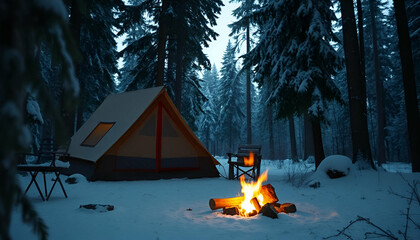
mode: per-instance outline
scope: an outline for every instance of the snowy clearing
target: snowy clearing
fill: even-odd
[[[293,164],[290,160],[280,161],[262,161],[261,171],[268,169],[268,182],[275,187],[280,203],[289,202],[296,204],[297,212],[292,214],[279,214],[279,219],[272,219],[260,215],[249,218],[222,215],[221,210],[211,211],[208,205],[209,198],[235,197],[240,194],[240,181],[222,178],[179,179],[147,181],[95,182],[80,181],[76,184],[63,183],[70,198],[65,198],[58,185],[47,203],[42,201],[33,185],[27,195],[49,228],[49,239],[228,239],[321,239],[335,234],[359,216],[368,218],[383,229],[391,231],[397,238],[404,239],[398,231],[404,232],[406,218],[403,214],[407,211],[408,200],[389,193],[390,188],[397,193],[409,196],[409,187],[402,177],[409,181],[420,180],[420,174],[407,172],[400,174],[394,172],[359,170],[352,169],[348,176],[337,179],[322,178],[319,188],[311,188],[304,184],[300,187],[294,187],[291,182],[285,181],[291,176],[295,178],[306,178],[293,183],[314,181],[312,174],[313,165],[307,163]],[[20,210],[16,210],[12,216],[11,233],[12,239],[36,239],[29,226],[22,223],[20,216]],[[357,239],[363,239],[365,232],[378,231],[364,222],[357,222],[346,233]],[[112,211],[95,211],[78,207],[86,204],[110,204],[116,208]],[[413,201],[409,214],[416,223],[420,223],[420,205]],[[412,223],[408,225],[408,239],[418,239],[420,232]],[[391,170],[409,170],[409,164],[388,164],[385,168]],[[18,176],[22,188],[26,188],[31,176]],[[227,171],[227,159],[217,158]],[[333,239],[346,239],[343,235]],[[225,176],[224,170],[219,167],[219,171]],[[62,176],[63,182],[68,177]]]

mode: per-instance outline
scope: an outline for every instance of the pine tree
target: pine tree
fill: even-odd
[[[250,28],[256,24],[251,21],[251,17],[252,13],[258,6],[255,0],[236,0],[237,2],[241,2],[241,4],[238,8],[233,11],[233,16],[235,16],[238,20],[230,25],[232,29],[231,35],[234,34],[235,36],[237,46],[241,37],[241,31],[245,31],[245,36],[241,39],[246,41],[246,51],[247,55],[250,52],[251,44]],[[251,70],[249,66],[246,66],[244,70],[246,75],[246,114],[247,144],[252,144],[252,125],[251,121],[252,117],[251,104]]]
[[[385,93],[383,85],[384,80],[388,77],[390,61],[389,58],[389,36],[386,35],[387,29],[387,21],[381,21],[381,19],[385,19],[384,13],[385,3],[375,0],[369,0],[363,2],[365,21],[365,28],[364,49],[366,53],[366,68],[367,100],[370,104],[369,109],[369,113],[374,112],[376,115],[376,122],[372,121],[375,116],[369,114],[372,124],[370,131],[372,140],[375,141],[375,135],[377,136],[376,140],[376,144],[373,144],[373,153],[377,153],[376,158],[379,165],[386,161],[385,152],[385,140],[386,136],[385,127],[386,129],[385,114],[384,95]]]
[[[181,0],[172,2],[172,8],[174,12],[174,24],[169,31],[175,35],[176,47],[175,52],[176,71],[175,76],[174,93],[175,105],[182,111],[183,107],[181,103],[183,96],[183,84],[186,78],[185,73],[194,70],[194,71],[202,68],[202,67],[210,69],[210,63],[202,49],[203,46],[208,46],[208,42],[215,38],[218,34],[210,27],[216,25],[217,14],[220,13],[220,7],[223,5],[221,0],[212,1],[208,0],[203,1],[189,0]],[[199,85],[199,82],[194,82],[194,85]]]
[[[29,200],[24,195],[16,179],[16,155],[27,149],[31,143],[30,133],[25,118],[25,110],[27,102],[27,89],[39,96],[38,102],[43,103],[53,100],[46,95],[46,87],[41,74],[40,56],[39,52],[42,43],[48,46],[55,55],[53,65],[61,65],[60,72],[63,95],[67,97],[64,107],[71,106],[79,90],[78,82],[75,76],[73,58],[73,54],[76,50],[71,40],[71,35],[67,24],[68,20],[68,14],[65,6],[61,1],[47,2],[15,0],[7,0],[1,2],[0,15],[0,107],[0,131],[2,135],[0,143],[0,239],[10,239],[9,231],[12,209],[21,206],[23,222],[30,223],[40,239],[47,239],[47,227],[43,221],[37,214]]]
[[[402,71],[404,87],[405,104],[406,108],[409,143],[410,147],[410,157],[412,165],[412,172],[420,172],[420,148],[418,147],[420,144],[420,123],[415,78],[414,68],[411,47],[405,4],[403,0],[393,0],[397,25]]]
[[[384,38],[380,46],[386,45],[386,52],[381,54],[381,61],[385,66],[381,71],[385,77],[384,85],[385,91],[385,104],[387,124],[386,131],[387,136],[386,141],[386,146],[388,159],[395,161],[399,161],[405,159],[409,162],[409,149],[406,113],[405,109],[404,94],[401,66],[398,44],[398,36],[396,26],[396,21],[393,7],[392,6],[387,9],[389,14],[386,17],[386,24],[382,31],[383,31]],[[381,40],[382,36],[378,38]]]
[[[220,117],[219,122],[220,130],[227,140],[228,150],[232,152],[234,143],[240,139],[242,120],[244,116],[241,106],[244,104],[243,97],[244,96],[242,87],[236,66],[235,49],[229,41],[223,57],[222,67],[220,72],[221,76],[219,90],[220,100],[217,107],[220,111]]]
[[[134,73],[143,71],[136,71],[136,67],[146,65],[146,67],[150,67],[150,64],[139,65],[139,62],[143,62],[140,56],[145,56],[144,52],[147,50],[141,50],[130,47],[126,47],[124,50],[119,53],[119,56],[122,56],[123,66],[120,70],[121,74],[120,75],[118,87],[118,91],[123,92],[130,90],[147,88],[147,86],[150,81],[144,79],[150,79],[150,77],[145,77],[137,75]],[[132,46],[131,44],[135,41],[139,40],[142,37],[147,34],[142,25],[135,22],[132,27],[127,31],[127,34],[123,44],[127,46]]]
[[[157,30],[153,23],[144,18],[144,14],[148,12],[148,9],[158,8],[155,2],[151,0],[147,1],[139,0],[128,1],[129,5],[125,6],[123,11],[119,15],[119,20],[122,24],[117,36],[128,35],[124,43],[126,45],[124,49],[119,52],[119,57],[123,57],[123,67],[121,71],[119,90],[122,91],[136,90],[156,86],[157,58]]]
[[[410,36],[412,44],[411,45],[412,49],[413,61],[415,65],[415,72],[416,86],[418,99],[418,104],[420,107],[420,64],[419,66],[420,60],[420,5],[420,1],[416,0],[406,0],[407,17],[409,28]]]
[[[329,42],[338,40],[332,31],[331,21],[335,19],[334,13],[330,9],[331,5],[330,1],[280,1],[272,0],[265,5],[254,15],[262,20],[260,41],[248,56],[249,61],[256,65],[255,70],[257,74],[256,80],[261,86],[271,81],[273,88],[270,98],[277,116],[281,118],[292,116],[296,113],[301,114],[306,112],[310,114],[313,126],[317,165],[323,158],[322,142],[320,124],[328,101],[340,99],[339,91],[332,81],[331,76],[335,74],[341,65],[341,59]]]
[[[127,58],[134,57],[138,60],[138,65],[131,68],[130,73],[133,77],[132,82],[124,81],[129,90],[139,86],[146,87],[165,84],[169,94],[180,111],[185,114],[185,119],[189,118],[191,124],[195,122],[195,113],[200,107],[203,97],[198,76],[194,76],[193,72],[203,68],[210,69],[210,63],[202,48],[208,46],[208,42],[215,39],[218,34],[210,28],[216,24],[216,19],[223,2],[219,0],[213,1],[208,0],[202,1],[192,0],[170,1],[162,1],[162,5],[159,0],[146,0],[136,5],[127,6],[121,17],[123,25],[119,35],[129,32],[133,24],[139,24],[145,31],[145,35],[138,39],[134,39],[121,53],[126,55],[125,63],[133,62]],[[147,14],[151,19],[148,24],[142,17]],[[183,107],[194,110],[194,112],[184,111]],[[166,68],[166,57],[168,59]],[[191,103],[195,106],[187,105]]]
[[[90,115],[102,102],[108,94],[116,92],[114,80],[114,75],[118,73],[117,64],[116,35],[112,32],[118,29],[118,23],[114,16],[116,11],[124,4],[119,0],[96,0],[86,2],[86,13],[83,14],[80,35],[80,49],[83,57],[83,61],[79,66],[77,70],[81,88],[80,99],[78,106],[78,124],[77,128],[81,126],[87,119]]]
[[[370,148],[369,137],[367,122],[366,97],[366,82],[363,81],[360,62],[360,53],[357,36],[353,2],[345,0],[340,0],[342,17],[343,39],[345,58],[347,78],[349,104],[352,139],[353,155],[353,164],[358,160],[360,165],[369,165],[373,168],[375,168],[372,157]],[[360,166],[364,168],[366,166]]]
[[[203,82],[203,94],[205,95],[206,99],[203,105],[203,112],[199,118],[198,123],[199,135],[201,140],[204,144],[206,148],[210,151],[210,147],[213,142],[215,138],[214,134],[216,131],[216,126],[218,115],[216,112],[216,104],[215,100],[217,99],[215,95],[214,86],[217,86],[218,82],[217,69],[216,71],[215,66],[213,66],[214,71],[205,70],[202,78]]]
[[[190,70],[184,75],[186,75],[185,79],[185,83],[183,87],[183,93],[184,97],[182,99],[182,106],[186,106],[180,110],[181,114],[184,118],[188,124],[191,129],[196,132],[198,131],[197,123],[198,119],[197,120],[198,116],[204,112],[202,107],[205,101],[205,96],[202,92],[202,88],[201,81],[197,75],[197,72]]]

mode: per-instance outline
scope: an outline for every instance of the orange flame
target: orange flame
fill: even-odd
[[[267,179],[267,175],[268,171],[267,169],[262,175],[260,175],[256,182],[250,181],[252,182],[245,182],[245,177],[242,175],[240,178],[242,188],[241,191],[244,195],[244,201],[241,203],[240,208],[240,215],[244,216],[248,216],[255,210],[256,210],[254,206],[251,202],[251,199],[256,198],[261,206],[263,206],[264,201],[263,196],[260,192],[263,181],[264,183]]]
[[[255,165],[254,164],[254,155],[252,151],[251,150],[249,157],[250,158],[244,157],[244,165],[247,166],[247,167]]]

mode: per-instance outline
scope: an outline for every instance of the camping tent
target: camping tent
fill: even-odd
[[[90,180],[129,180],[144,179],[212,177],[220,176],[215,166],[219,164],[200,142],[178,111],[168,95],[164,87],[152,88],[109,95],[72,138],[69,148],[70,173],[80,173],[84,175]]]

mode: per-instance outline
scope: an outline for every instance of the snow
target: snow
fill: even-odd
[[[66,42],[65,42],[62,29],[57,25],[56,25],[51,29],[51,33],[55,36],[60,48],[60,52],[63,58],[64,63],[67,67],[67,74],[69,79],[63,84],[66,90],[72,92],[74,96],[78,96],[80,89],[79,83],[76,77],[75,73],[75,69],[72,58],[70,54],[67,50]]]
[[[353,167],[352,160],[349,158],[345,156],[341,155],[333,155],[326,157],[320,164],[316,172],[316,175],[322,175],[327,177],[328,175],[325,173],[329,170],[336,170],[342,172],[346,175],[348,175]]]
[[[279,214],[279,219],[272,219],[260,215],[249,218],[222,215],[220,210],[211,211],[208,205],[209,198],[234,197],[240,195],[240,183],[236,180],[227,180],[223,178],[178,179],[147,181],[95,182],[87,182],[79,175],[74,176],[80,181],[76,184],[64,184],[65,175],[62,179],[69,198],[65,199],[58,185],[48,202],[42,202],[35,187],[31,187],[27,195],[49,228],[50,239],[225,239],[321,239],[335,234],[358,216],[366,217],[379,226],[390,231],[399,238],[403,238],[399,231],[404,232],[405,218],[403,214],[408,206],[407,200],[389,193],[390,188],[395,192],[405,195],[409,189],[403,177],[409,182],[420,181],[420,173],[401,173],[367,170],[359,170],[350,166],[352,175],[337,179],[324,179],[320,187],[316,189],[304,186],[298,188],[285,181],[292,169],[301,169],[294,166],[303,165],[313,170],[313,163],[305,162],[296,164],[289,160],[280,162],[263,160],[261,172],[268,169],[268,183],[273,185],[281,203],[290,202],[297,206],[297,212],[292,214]],[[29,226],[22,223],[19,210],[15,210],[12,218],[11,231],[12,239],[36,239]],[[362,222],[353,225],[347,233],[355,239],[364,239],[364,232],[376,230]],[[78,207],[87,204],[109,204],[115,207],[114,211],[103,212],[86,210]],[[349,167],[347,159],[338,155],[326,160],[326,165],[344,169]],[[417,203],[411,205],[411,216],[415,222],[420,223],[420,207]],[[408,229],[408,239],[418,239],[420,232],[411,224]],[[228,168],[227,159],[218,157],[217,160],[223,164],[218,171],[225,175]],[[30,182],[30,176],[18,176],[22,189]],[[394,170],[393,163],[389,163],[386,168]],[[397,165],[396,169],[404,169]]]
[[[39,121],[42,125],[44,122],[40,109],[40,108],[37,101],[30,99],[27,102],[26,108],[29,115],[31,115],[33,120],[35,121]]]

